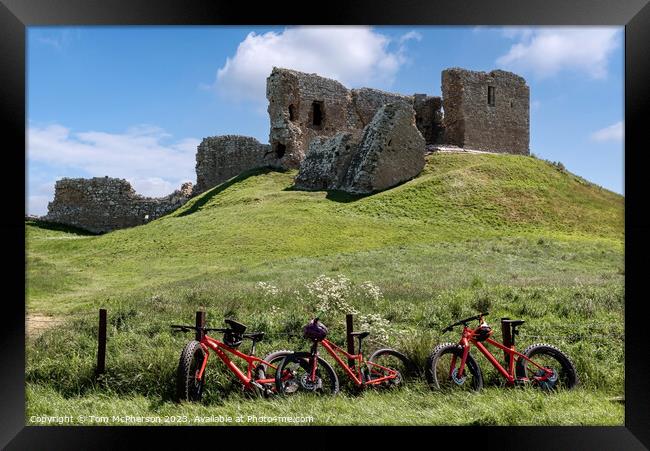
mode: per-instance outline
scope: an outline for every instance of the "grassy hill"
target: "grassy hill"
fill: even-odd
[[[291,189],[294,172],[251,171],[233,179],[191,200],[177,211],[143,226],[98,236],[27,222],[27,302],[30,315],[51,316],[56,327],[28,341],[28,416],[45,410],[78,411],[81,402],[107,413],[116,403],[135,412],[210,412],[215,405],[225,412],[256,411],[296,412],[305,404],[294,400],[246,400],[231,390],[215,364],[203,405],[178,407],[169,402],[178,355],[187,337],[171,336],[168,324],[192,321],[195,309],[206,307],[209,321],[217,327],[229,315],[269,335],[258,353],[280,348],[297,349],[306,343],[290,336],[318,310],[337,340],[343,337],[343,315],[348,307],[359,311],[358,324],[373,331],[375,348],[384,342],[406,351],[420,363],[437,342],[458,340],[455,335],[440,336],[439,330],[454,319],[488,307],[495,326],[502,315],[527,320],[520,339],[524,346],[542,338],[567,350],[579,368],[583,388],[552,399],[528,390],[502,391],[495,376],[476,402],[484,406],[467,418],[449,419],[449,406],[463,404],[459,396],[430,393],[418,384],[397,393],[364,393],[365,404],[319,399],[317,421],[348,423],[368,418],[367,409],[381,409],[392,400],[402,406],[402,418],[418,416],[408,406],[427,404],[421,423],[542,423],[621,424],[623,407],[607,399],[623,394],[623,198],[573,175],[552,164],[534,158],[508,155],[434,154],[420,176],[394,189],[361,198],[335,192],[304,192]],[[109,309],[108,374],[99,384],[92,379],[97,307]],[[511,415],[506,409],[522,404],[534,406],[527,414]],[[384,415],[376,421],[389,424],[401,421]],[[550,414],[561,403],[568,412]],[[487,373],[488,363],[481,357],[481,366]],[[504,408],[490,414],[494,404]],[[151,405],[142,399],[158,399]],[[343,304],[333,301],[340,294]]]

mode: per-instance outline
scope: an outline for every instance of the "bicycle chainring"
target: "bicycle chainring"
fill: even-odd
[[[558,380],[558,375],[557,370],[548,368],[552,370],[552,374],[545,378],[546,372],[545,370],[539,370],[535,375],[536,378],[542,378],[540,379],[536,379],[540,387],[545,390],[552,390],[557,382]]]
[[[459,386],[464,384],[467,378],[466,374],[461,377],[458,377],[458,368],[454,368],[452,371],[451,375],[451,379]]]
[[[304,374],[300,379],[300,384],[303,389],[307,391],[313,391],[317,390],[322,389],[322,379],[316,375],[315,381],[310,381],[310,374]]]
[[[387,381],[389,385],[393,386],[397,386],[401,384],[402,382],[402,376],[400,372],[398,371],[395,377],[396,378],[390,379]]]

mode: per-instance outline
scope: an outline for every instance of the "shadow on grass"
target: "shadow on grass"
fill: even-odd
[[[100,235],[100,233],[95,233],[78,227],[62,224],[45,221],[37,219],[30,219],[25,221],[25,225],[29,225],[48,230],[59,231],[80,235],[95,236]]]
[[[356,201],[364,198],[376,193],[366,194],[352,194],[344,191],[336,190],[308,190],[304,189],[296,188],[294,184],[290,186],[285,188],[282,191],[311,192],[327,191],[326,199],[336,202],[341,203],[348,203]]]
[[[191,206],[177,215],[178,217],[187,216],[200,210],[205,205],[215,196],[219,194],[235,184],[243,181],[250,177],[267,174],[271,172],[277,172],[279,170],[268,167],[263,167],[246,171],[230,179],[215,187],[200,194],[201,197],[195,201]]]
[[[356,201],[370,196],[375,193],[367,194],[352,194],[344,191],[334,190],[329,190],[326,199],[340,203],[348,203]]]

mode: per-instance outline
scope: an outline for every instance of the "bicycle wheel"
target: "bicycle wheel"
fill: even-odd
[[[276,367],[274,368],[265,364],[259,364],[255,369],[255,380],[266,379],[275,379],[276,370],[284,358],[286,356],[293,353],[293,351],[285,350],[278,350],[280,351],[275,351],[267,355],[263,360]],[[275,392],[275,382],[269,384],[265,384],[264,396],[268,396]]]
[[[483,379],[481,370],[476,361],[470,354],[468,354],[465,367],[462,376],[458,376],[458,372],[463,354],[463,349],[459,344],[453,343],[445,343],[436,347],[429,357],[427,361],[425,374],[430,387],[435,390],[453,389],[456,390],[472,390],[477,391],[482,389],[483,383]]]
[[[392,349],[380,349],[373,353],[368,360],[369,363],[373,363],[397,371],[398,375],[393,379],[388,379],[380,384],[382,387],[391,388],[399,386],[405,381],[411,380],[415,377],[417,372],[412,362],[404,354]],[[389,376],[389,371],[374,365],[368,363],[366,374],[368,380]]]
[[[544,375],[545,371],[539,368],[532,363],[520,357],[516,363],[516,373],[518,377],[526,377],[536,386],[544,390],[571,389],[577,385],[578,381],[577,372],[573,363],[564,353],[554,346],[543,343],[538,343],[528,347],[521,353],[539,365],[545,368],[551,369],[554,373],[549,377],[538,379]]]
[[[198,341],[194,340],[188,343],[184,348],[181,354],[177,371],[177,401],[199,401],[202,396],[205,383],[205,376],[198,380],[197,376],[201,368],[205,356],[205,352]]]
[[[339,390],[339,383],[337,375],[329,363],[319,357],[317,359],[317,367],[314,380],[311,379],[310,353],[306,352],[297,352],[286,356],[279,365],[275,376],[277,393],[288,395],[300,392],[307,392],[322,395],[336,395]]]

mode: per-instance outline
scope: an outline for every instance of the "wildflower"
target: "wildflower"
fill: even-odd
[[[271,284],[266,282],[261,281],[256,284],[257,288],[261,290],[265,298],[271,297],[276,295],[279,293],[279,289],[275,286]]]

